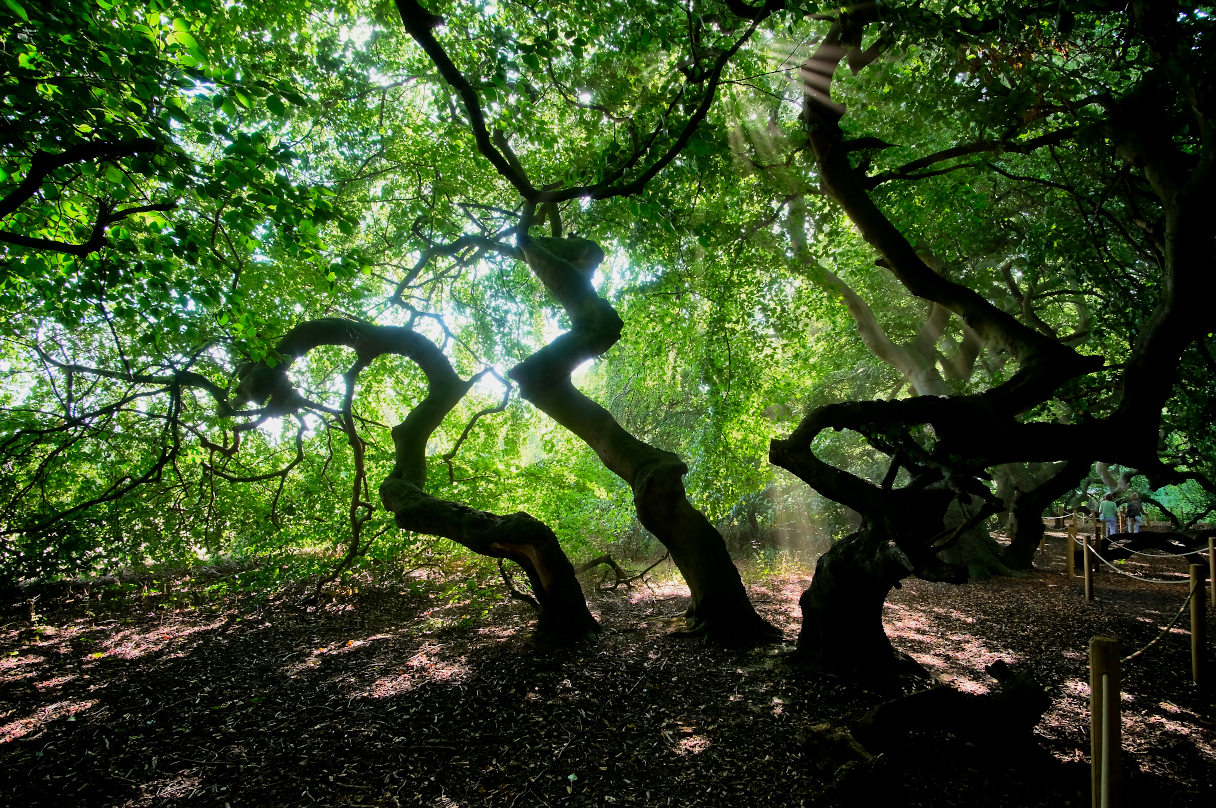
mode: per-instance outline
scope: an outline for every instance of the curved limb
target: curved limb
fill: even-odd
[[[301,401],[286,374],[294,359],[321,345],[343,345],[356,351],[358,359],[348,378],[348,393],[344,412],[348,412],[355,372],[385,354],[401,355],[416,362],[428,379],[428,395],[391,431],[395,452],[394,468],[379,487],[380,500],[400,528],[451,539],[477,553],[494,558],[513,560],[525,570],[539,606],[538,631],[577,638],[600,630],[589,610],[570,563],[551,528],[524,512],[501,516],[426,494],[426,446],[435,430],[477,379],[462,380],[437,345],[411,329],[330,318],[300,323],[279,341],[276,351],[285,360],[273,368],[263,362],[247,370],[237,391],[240,398],[264,402],[271,412],[291,412]]]
[[[664,544],[691,590],[693,605],[688,616],[691,629],[707,622],[710,638],[726,644],[745,645],[777,639],[781,633],[756,614],[721,536],[705,516],[688,502],[682,478],[688,468],[677,456],[643,442],[623,428],[607,410],[578,390],[569,376],[582,361],[599,356],[618,340],[623,323],[612,306],[597,294],[589,278],[605,255],[597,244],[580,238],[536,238],[526,235],[535,207],[526,207],[518,242],[529,267],[565,308],[573,328],[516,366],[508,374],[519,386],[522,396],[587,443],[606,466],[632,487],[638,520]]]
[[[1011,504],[1008,531],[1011,541],[1005,552],[1005,562],[1013,569],[1023,570],[1032,568],[1034,554],[1044,533],[1042,513],[1051,503],[1071,491],[1089,473],[1089,464],[1083,461],[1069,460],[1049,478],[1028,491],[1016,491]]]

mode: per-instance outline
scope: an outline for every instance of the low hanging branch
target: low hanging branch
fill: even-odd
[[[306,424],[302,418],[296,415],[296,419],[299,425],[295,440],[296,455],[286,466],[277,471],[245,476],[234,475],[222,470],[207,462],[201,463],[204,469],[218,477],[232,483],[245,483],[258,482],[274,479],[283,479],[304,459],[303,440],[303,435],[307,428]],[[228,457],[232,457],[239,447],[239,432],[232,447],[220,447],[202,437],[202,443],[204,447]]]
[[[474,414],[467,424],[449,452],[445,454],[441,458],[448,468],[450,485],[455,483],[454,467],[453,460],[464,442],[479,419],[485,416],[502,412],[506,409],[513,389],[511,384],[492,368],[487,368],[474,376],[470,382],[474,383],[488,373],[492,375],[504,384],[505,388],[502,401],[498,406],[484,409]]]
[[[100,207],[89,239],[82,244],[71,244],[48,239],[38,238],[0,230],[0,241],[29,249],[61,253],[83,258],[107,245],[107,229],[114,224],[133,215],[152,212],[169,212],[177,207],[177,202],[165,202],[118,209],[111,208],[108,203],[103,203]]]
[[[624,584],[628,589],[634,581],[641,580],[652,570],[670,557],[670,551],[667,551],[656,561],[643,570],[632,574],[622,568],[609,554],[604,554],[574,568],[575,575],[580,575],[601,565],[605,565],[609,567],[600,581],[601,588],[609,574],[616,576],[614,581],[607,589],[614,590]]]
[[[181,449],[180,439],[181,391],[179,386],[173,385],[150,392],[126,397],[120,402],[75,419],[74,426],[87,426],[95,415],[102,414],[108,418],[118,414],[122,409],[123,403],[142,397],[169,393],[168,411],[161,417],[166,422],[159,438],[159,454],[147,469],[136,478],[125,474],[98,495],[34,521],[0,530],[0,536],[19,534],[39,535],[55,527],[70,517],[84,512],[98,505],[117,500],[143,485],[161,480],[165,467],[174,465]],[[44,462],[25,489],[14,494],[5,507],[6,511],[15,512],[19,499],[41,482],[46,463]],[[7,441],[0,449],[0,453],[11,456],[15,441],[35,433],[59,432],[66,428],[62,426],[51,430],[26,430]],[[10,515],[6,520],[11,524],[15,521]],[[53,450],[50,457],[57,455],[60,450]]]
[[[541,611],[541,607],[538,601],[532,596],[517,589],[511,576],[504,567],[504,559],[500,557],[497,561],[497,566],[508,591],[508,595],[512,598],[529,604],[538,615]]]
[[[299,324],[280,340],[275,350],[285,360],[272,368],[262,361],[248,370],[238,389],[238,397],[262,403],[268,411],[282,414],[302,407],[303,400],[286,375],[294,359],[322,345],[344,346],[355,350],[359,358],[345,375],[346,392],[338,420],[355,453],[356,472],[351,498],[352,543],[340,569],[349,564],[359,550],[360,531],[373,512],[367,497],[367,482],[363,456],[364,441],[355,428],[352,400],[359,373],[382,355],[401,355],[414,361],[427,377],[428,395],[391,431],[395,453],[394,468],[379,487],[380,500],[401,529],[451,539],[471,550],[493,558],[512,560],[524,569],[539,609],[538,630],[577,638],[600,629],[587,607],[572,568],[551,528],[524,512],[502,516],[435,497],[426,492],[427,464],[426,447],[436,429],[482,374],[464,381],[437,345],[411,329],[326,317]]]
[[[36,193],[45,181],[55,170],[75,163],[93,160],[113,160],[153,151],[158,147],[157,142],[149,137],[122,141],[94,141],[76,145],[60,153],[54,154],[39,150],[32,155],[30,168],[17,188],[0,200],[0,220],[15,211]]]
[[[365,459],[366,445],[358,431],[353,414],[353,399],[356,382],[361,372],[371,363],[372,359],[361,356],[344,375],[345,391],[341,409],[338,418],[339,426],[346,435],[352,451],[355,473],[352,481],[351,498],[348,514],[351,536],[346,554],[324,579],[318,583],[314,592],[314,598],[325,585],[338,578],[345,569],[362,553],[366,553],[366,547],[361,547],[362,529],[374,513],[374,506],[368,502]]]

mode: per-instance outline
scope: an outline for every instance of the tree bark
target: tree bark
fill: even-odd
[[[964,566],[968,572],[967,580],[973,582],[987,580],[995,576],[1022,577],[1022,574],[1006,563],[1006,550],[992,537],[987,528],[981,524],[963,530],[957,542],[951,547],[942,550],[937,554],[944,562]],[[976,508],[965,509],[956,502],[951,502],[943,518],[945,529],[955,529],[974,515]]]
[[[600,627],[588,608],[572,564],[562,549],[555,534],[546,524],[523,512],[502,516],[433,497],[406,480],[390,477],[381,484],[379,491],[384,508],[394,513],[397,527],[449,539],[481,555],[511,560],[523,569],[528,579],[538,612],[536,628],[538,633],[577,638],[600,632]]]
[[[1044,533],[1043,512],[1053,502],[1072,490],[1087,474],[1090,468],[1088,462],[1069,460],[1051,476],[1028,491],[1018,490],[1012,498],[1008,528],[1010,543],[1004,554],[1006,563],[1013,569],[1025,570],[1033,568],[1033,558]]]
[[[810,446],[821,430],[837,426],[855,405],[829,405],[810,413],[788,439],[771,441],[769,461],[794,473],[822,494],[863,514],[863,528],[835,545],[819,559],[810,587],[802,594],[803,627],[798,640],[797,658],[830,669],[884,674],[907,666],[907,660],[893,651],[880,619],[887,592],[911,574],[924,579],[960,583],[968,580],[968,567],[943,561],[937,554],[957,541],[964,531],[992,512],[994,499],[967,520],[947,529],[943,518],[953,501],[968,495],[940,486],[941,474],[918,468],[911,485],[900,489],[880,488],[818,459]]]
[[[278,415],[292,410],[303,402],[286,377],[292,361],[321,345],[341,345],[354,349],[364,367],[383,354],[402,355],[417,363],[428,379],[428,395],[391,431],[396,455],[393,469],[378,489],[383,506],[392,513],[399,528],[450,539],[481,555],[513,561],[525,570],[537,604],[537,632],[578,638],[600,630],[589,610],[572,566],[550,527],[524,512],[502,516],[431,496],[425,492],[427,474],[426,447],[433,433],[477,379],[462,380],[437,345],[411,329],[328,318],[301,323],[285,335],[275,348],[284,361],[272,368],[262,362],[248,370],[238,390],[238,398],[268,403],[270,411]]]
[[[953,357],[946,358],[936,347],[952,315],[946,307],[933,303],[924,325],[913,340],[906,344],[896,344],[891,341],[869,305],[835,274],[820,266],[809,271],[804,265],[802,273],[842,297],[863,341],[874,355],[899,371],[917,396],[949,397],[952,392],[937,368],[938,360],[951,378],[967,381],[973,373],[975,360],[982,342],[972,328],[964,327],[964,343]],[[946,562],[966,565],[971,581],[985,580],[993,576],[1014,574],[1004,562],[1002,549],[983,526],[976,526],[964,532],[952,548],[941,555]],[[954,527],[966,518],[955,504],[945,516],[947,527]],[[935,272],[941,267],[934,261]]]
[[[911,561],[879,526],[868,525],[838,542],[817,561],[811,584],[798,600],[803,617],[794,660],[838,671],[885,672],[906,661],[893,648],[882,624],[882,610],[888,592],[912,572]]]
[[[831,81],[840,63],[858,50],[866,26],[877,18],[877,6],[862,6],[839,15],[812,55],[800,68],[804,89],[803,117],[823,192],[839,204],[863,238],[881,254],[879,262],[911,293],[961,317],[969,331],[968,360],[983,342],[1003,349],[1018,362],[1018,371],[1007,381],[980,395],[951,397],[923,396],[911,400],[863,402],[825,407],[808,414],[789,439],[771,442],[770,461],[793,472],[821,493],[864,514],[864,530],[826,553],[804,598],[804,629],[799,648],[830,666],[855,668],[859,660],[871,666],[892,655],[879,618],[887,590],[903,575],[962,582],[968,565],[942,560],[959,554],[959,535],[1003,507],[979,480],[985,467],[1026,459],[1025,432],[1033,432],[1041,446],[1053,432],[1051,425],[1024,425],[1014,416],[1049,398],[1063,382],[1101,366],[1100,357],[1083,357],[1051,337],[1026,326],[972,290],[937,274],[869,195],[864,176],[853,167],[839,122],[846,109],[830,97]],[[892,468],[881,488],[819,461],[811,447],[816,434],[826,427],[855,429],[892,457]],[[974,494],[984,502],[975,514],[941,531],[953,499],[962,507]],[[849,307],[875,353],[889,352],[856,300]],[[913,472],[913,483],[902,489],[891,490],[899,464]],[[919,441],[907,430],[925,423],[933,426],[933,445]],[[903,371],[908,378],[931,381],[911,365]],[[844,631],[834,627],[843,614]],[[896,548],[909,562],[900,565]]]
[[[722,644],[747,645],[779,639],[781,633],[756,614],[722,537],[705,516],[688,502],[682,478],[688,467],[675,455],[643,442],[623,428],[607,410],[576,389],[569,376],[580,363],[599,356],[618,340],[623,323],[611,305],[597,294],[589,279],[605,255],[597,244],[581,238],[535,238],[527,235],[534,208],[528,205],[516,238],[528,265],[565,310],[571,322],[571,329],[512,369],[508,375],[519,384],[521,395],[592,447],[605,466],[631,486],[638,520],[665,545],[689,587],[693,603],[687,613],[689,633],[704,634]]]
[[[687,500],[681,478],[688,468],[674,455],[643,443],[623,429],[606,410],[578,391],[569,380],[572,370],[584,361],[598,357],[619,339],[622,323],[612,306],[597,295],[588,278],[605,256],[599,246],[583,238],[559,238],[560,227],[554,227],[554,238],[532,238],[529,233],[538,205],[579,198],[604,198],[636,194],[682,151],[710,109],[727,62],[752,35],[759,20],[776,9],[766,9],[732,45],[720,51],[706,77],[699,102],[668,149],[635,178],[625,182],[618,171],[595,186],[536,189],[503,139],[490,134],[477,92],[430,31],[443,21],[428,12],[415,0],[395,0],[405,28],[461,98],[480,153],[510,182],[526,203],[516,234],[518,247],[529,267],[565,310],[573,327],[511,370],[509,376],[520,385],[521,395],[587,443],[608,467],[631,486],[639,520],[666,545],[691,590],[690,629],[729,644],[750,644],[779,638],[780,633],[755,613],[719,532]],[[555,206],[545,209],[556,224]]]

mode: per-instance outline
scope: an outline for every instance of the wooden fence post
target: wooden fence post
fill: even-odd
[[[1208,543],[1209,578],[1211,597],[1211,605],[1216,611],[1216,538],[1209,536]]]
[[[1202,565],[1192,564],[1190,568],[1190,582],[1192,594],[1190,602],[1192,659],[1193,682],[1197,685],[1205,684],[1206,616],[1206,602],[1204,590],[1205,571]]]
[[[1086,533],[1083,552],[1084,595],[1087,602],[1092,602],[1093,598],[1093,571],[1091,559],[1090,535]]]
[[[1120,697],[1121,691],[1119,641],[1113,638],[1093,637],[1090,644],[1091,732],[1091,783],[1093,808],[1121,808],[1121,738]]]
[[[1074,511],[1072,522],[1068,530],[1068,537],[1066,543],[1066,564],[1068,580],[1071,582],[1075,577],[1075,550],[1077,533],[1078,529],[1076,512]]]

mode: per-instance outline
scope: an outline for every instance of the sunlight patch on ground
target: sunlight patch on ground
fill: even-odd
[[[1135,708],[1136,700],[1134,695],[1125,692],[1121,694],[1122,711],[1120,715],[1124,750],[1131,753],[1146,753],[1154,747],[1160,746],[1162,735],[1171,735],[1181,741],[1192,744],[1201,755],[1216,759],[1216,747],[1206,739],[1197,725],[1199,718],[1197,714],[1166,701],[1140,709]],[[1064,698],[1056,700],[1051,709],[1044,717],[1044,726],[1079,731],[1087,735],[1090,721],[1090,690],[1088,682],[1072,678],[1064,684]]]
[[[1078,679],[1070,679],[1064,685],[1064,691],[1073,698],[1082,699],[1087,703],[1091,695],[1089,683]]]
[[[1051,737],[1068,739],[1069,745],[1075,744],[1077,737],[1083,737],[1088,744],[1090,693],[1088,683],[1074,678],[1065,682],[1062,688],[1061,697],[1056,698],[1036,729],[1036,733]],[[1053,754],[1059,759],[1067,762],[1087,757],[1088,749],[1077,746],[1075,751],[1062,752],[1054,749]]]
[[[0,744],[5,744],[41,729],[50,722],[62,719],[69,721],[76,721],[76,715],[90,709],[97,704],[96,700],[89,700],[76,702],[66,701],[54,703],[40,708],[32,715],[0,726]]]
[[[948,609],[940,607],[933,607],[929,610],[941,616],[969,624],[973,624],[975,619],[962,613],[955,609]]]
[[[712,744],[709,738],[696,732],[695,728],[681,724],[672,729],[661,729],[661,733],[671,746],[671,751],[678,756],[699,754],[707,750]]]
[[[333,642],[317,647],[308,646],[296,649],[302,656],[282,668],[282,671],[290,677],[294,677],[305,671],[320,668],[329,657],[336,657],[357,652],[373,643],[384,642],[391,644],[395,638],[393,634],[382,633],[366,637]]]
[[[188,770],[181,774],[149,781],[141,785],[141,789],[146,796],[160,800],[188,799],[202,786],[203,780],[200,775],[190,773],[194,770]]]
[[[40,691],[46,691],[61,686],[69,681],[78,678],[74,675],[65,675],[51,678],[45,681],[35,683],[35,687]]]
[[[475,630],[478,636],[487,640],[496,641],[504,640],[513,636],[526,626],[526,623],[518,623],[514,625],[489,625]]]
[[[45,657],[29,654],[20,656],[11,656],[0,659],[0,684],[7,684],[19,681],[23,679],[37,676],[36,671],[24,666],[38,665],[46,662]]]
[[[984,669],[999,658],[1014,665],[1018,658],[1007,652],[995,652],[988,647],[984,640],[970,633],[957,631],[960,626],[975,623],[973,619],[954,609],[936,607],[923,609],[888,603],[884,607],[884,627],[894,646],[907,654],[931,671],[942,683],[948,683],[965,692],[982,695],[990,692],[989,678]]]
[[[965,692],[977,695],[985,695],[989,693],[989,689],[986,685],[963,676],[957,676],[945,675],[940,677],[942,681],[948,682],[959,690]]]
[[[456,659],[446,659],[443,655],[443,646],[438,644],[426,644],[410,658],[396,667],[395,673],[378,678],[363,690],[351,695],[382,699],[388,698],[414,690],[425,682],[441,683],[451,685],[459,684],[467,680],[471,674],[466,657],[462,656]]]
[[[209,623],[191,626],[178,621],[162,624],[152,629],[143,630],[133,629],[125,629],[115,633],[99,646],[99,650],[85,657],[84,661],[110,657],[126,660],[134,660],[149,654],[161,651],[171,644],[179,643],[195,634],[218,630],[227,623],[223,618]]]
[[[884,608],[884,625],[888,636],[893,640],[899,640],[932,644],[937,643],[938,637],[929,633],[931,629],[926,617],[922,611],[892,604],[886,604]]]

